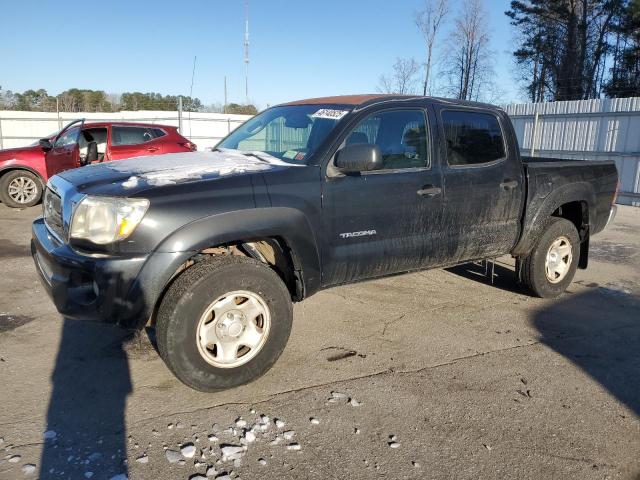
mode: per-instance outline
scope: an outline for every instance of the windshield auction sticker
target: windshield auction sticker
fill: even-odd
[[[310,116],[314,118],[321,118],[328,119],[339,120],[345,116],[349,112],[348,110],[326,109],[320,109]]]

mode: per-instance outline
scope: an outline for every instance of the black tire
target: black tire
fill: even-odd
[[[293,313],[290,293],[281,279],[271,268],[253,259],[237,256],[220,256],[198,263],[187,270],[174,281],[164,296],[158,311],[156,331],[159,354],[176,377],[189,387],[205,392],[212,392],[239,386],[256,379],[267,372],[277,360],[284,349],[291,331]],[[239,290],[248,291],[258,295],[268,307],[271,320],[268,336],[256,356],[243,365],[232,368],[219,368],[208,363],[198,349],[197,334],[198,325],[203,314],[213,301],[227,293]]]
[[[42,182],[38,176],[26,170],[15,170],[4,174],[0,180],[0,200],[9,207],[14,208],[27,208],[35,205],[41,200],[43,188]],[[33,182],[35,190],[33,190],[33,198],[29,197],[27,201],[23,202],[17,201],[10,195],[9,190],[10,185],[15,181],[23,178],[26,181]]]
[[[537,296],[544,298],[554,298],[563,293],[573,280],[578,264],[580,253],[580,239],[575,225],[566,219],[553,217],[549,221],[547,225],[530,254],[526,257],[518,258],[517,269],[520,273],[520,282]],[[547,253],[554,242],[563,236],[571,243],[571,259],[566,275],[555,284],[547,277],[546,268]]]

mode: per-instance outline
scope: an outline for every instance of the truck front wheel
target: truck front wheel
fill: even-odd
[[[578,233],[574,224],[563,218],[552,217],[544,230],[532,252],[527,257],[519,258],[517,264],[521,282],[540,298],[555,298],[565,291],[572,281],[576,271],[580,253],[580,242]]]
[[[236,256],[222,256],[198,263],[187,270],[174,281],[164,296],[158,311],[156,333],[159,352],[168,367],[180,381],[197,390],[209,392],[235,387],[250,382],[267,372],[281,354],[288,340],[292,323],[292,307],[290,293],[278,275],[267,266],[253,259]]]

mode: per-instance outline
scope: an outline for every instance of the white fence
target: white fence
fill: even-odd
[[[618,203],[640,206],[640,98],[614,99],[574,101],[530,104],[510,105],[504,107],[512,120],[522,153],[527,155],[589,160],[612,160],[616,162],[621,182]]]
[[[198,145],[199,150],[212,147],[222,138],[250,117],[249,115],[241,115],[191,112],[165,111],[124,111],[112,113],[71,113],[7,111],[0,111],[0,149],[25,146],[34,142],[62,128],[66,123],[79,118],[85,118],[87,122],[96,121],[117,121],[138,122],[171,125],[180,127],[181,134]]]

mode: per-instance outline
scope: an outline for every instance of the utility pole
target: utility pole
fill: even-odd
[[[248,0],[245,0],[244,4],[245,8],[245,23],[244,46],[244,52],[245,74],[245,95],[246,99],[245,103],[249,105],[249,7]]]
[[[227,78],[225,74],[224,79],[224,98],[223,113],[227,113],[228,98],[227,95]]]
[[[60,116],[59,99],[60,98],[56,97],[56,111],[58,123],[58,130],[61,130],[62,128],[62,122]]]
[[[182,120],[183,104],[183,100],[182,96],[178,96],[178,130],[181,135],[183,130],[182,125]]]

